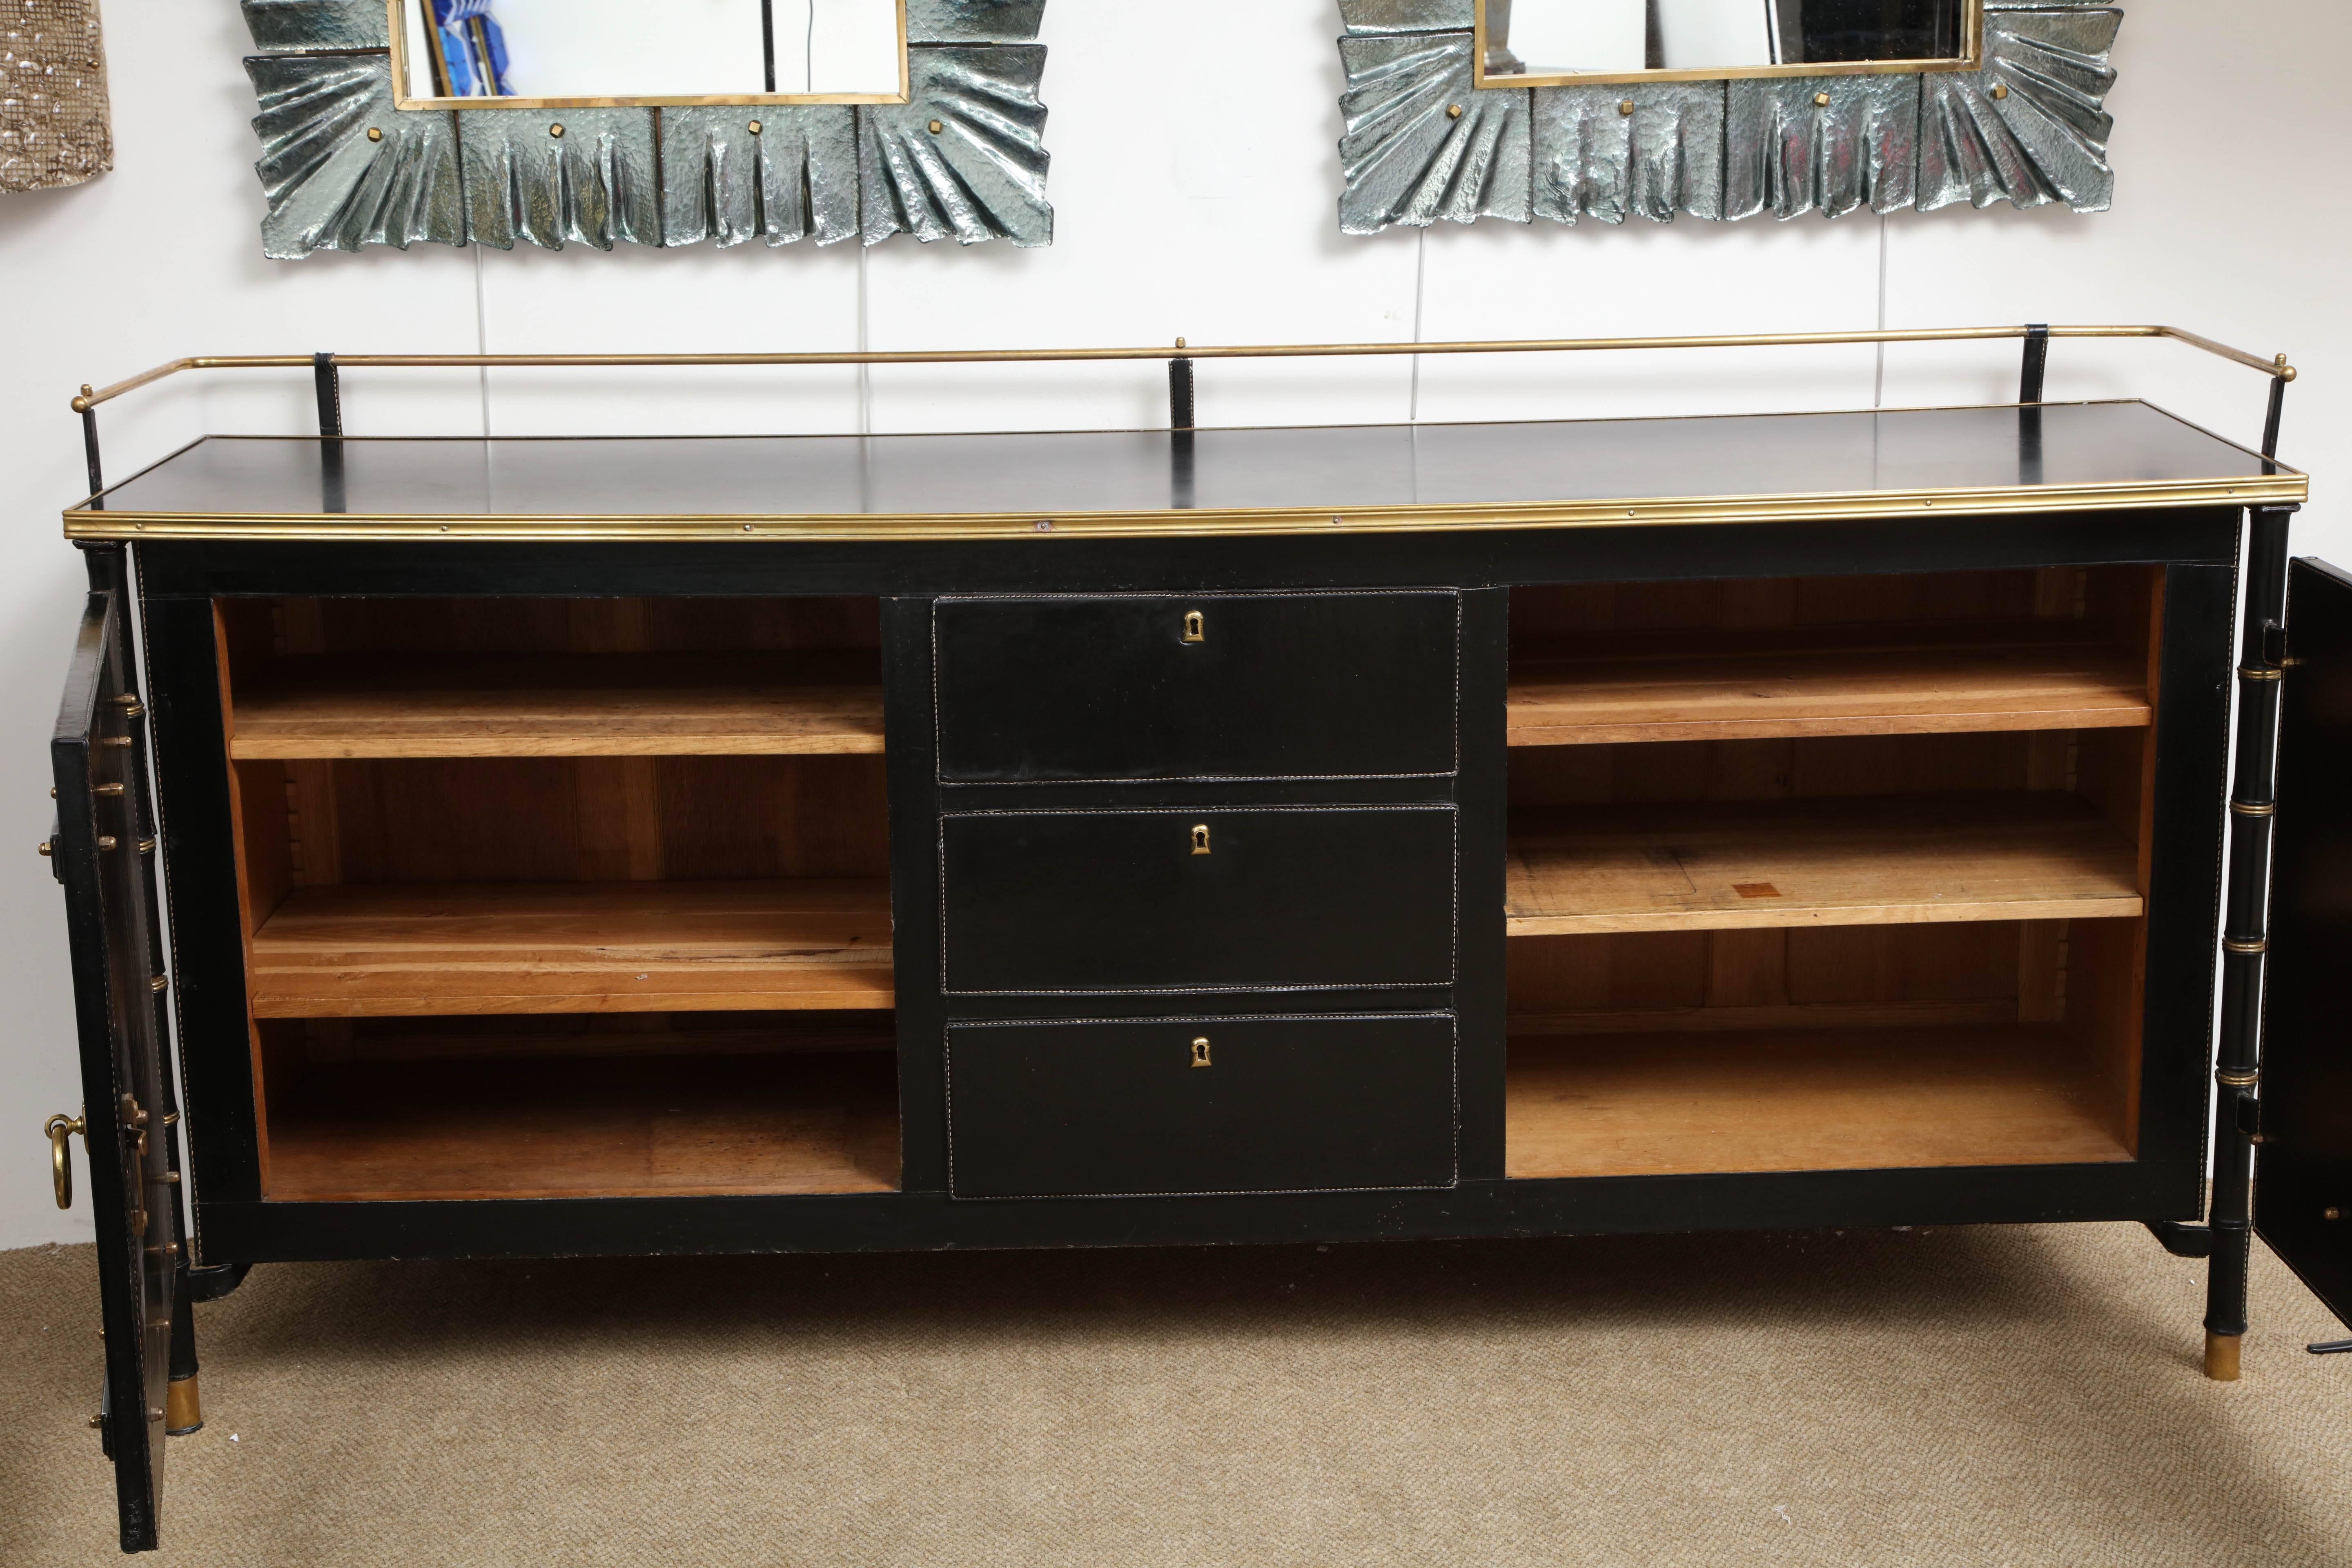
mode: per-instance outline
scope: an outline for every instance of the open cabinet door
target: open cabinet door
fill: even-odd
[[[104,1450],[116,1467],[121,1545],[126,1552],[155,1548],[163,1471],[179,1204],[168,1149],[167,1100],[150,932],[154,840],[142,837],[144,780],[132,731],[144,711],[128,681],[118,594],[98,590],[88,599],[52,743],[58,826],[49,848],[66,896],[82,1077],[89,1193],[96,1225],[105,1370],[100,1424]]]
[[[2352,1024],[2347,1021],[2344,987],[2352,972],[2352,577],[2324,563],[2303,558],[2289,568],[2288,662],[2284,679],[2270,934],[2255,1195],[2255,1231],[2341,1319],[2352,1320]]]

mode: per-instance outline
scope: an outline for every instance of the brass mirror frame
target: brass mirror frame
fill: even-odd
[[[1783,220],[1817,210],[1826,216],[2007,201],[2021,208],[2060,201],[2083,213],[2107,209],[2114,191],[2105,100],[2116,77],[2108,58],[2123,13],[2104,0],[1980,0],[1977,62],[1889,73],[1812,66],[1803,75],[1645,73],[1636,79],[1564,86],[1480,86],[1478,0],[1341,0],[1343,67],[1340,228],[1350,235],[1493,216],[1515,221],[1738,220],[1768,212]]]
[[[1724,80],[1752,78],[1915,74],[1935,71],[1979,69],[1981,64],[1984,0],[1960,0],[1963,9],[1961,54],[1948,58],[1828,62],[1686,69],[1664,68],[1633,71],[1563,74],[1529,72],[1489,77],[1487,64],[1495,53],[1489,43],[1489,0],[1474,0],[1474,85],[1477,89],[1580,86],[1653,82]]]
[[[821,104],[904,104],[909,100],[910,68],[908,48],[908,0],[895,0],[899,82],[894,93],[754,93],[704,95],[670,95],[462,97],[452,95],[418,98],[408,95],[407,33],[402,24],[403,6],[412,5],[430,6],[432,0],[385,0],[394,81],[398,93],[397,107],[403,110],[451,110],[642,107],[782,106]],[[446,85],[449,79],[445,52],[428,18],[425,31],[435,55],[436,82]]]
[[[1054,211],[1045,197],[1045,110],[1037,96],[1047,51],[1035,40],[1045,0],[902,0],[906,95],[898,100],[814,101],[806,95],[755,95],[690,104],[618,100],[553,110],[531,100],[467,99],[447,107],[406,107],[395,64],[394,7],[383,0],[239,0],[257,52],[244,61],[258,98],[264,253],[275,259],[422,241],[494,247],[688,244],[859,240],[869,246],[899,233],[970,244],[1000,237],[1024,247],[1051,244]]]

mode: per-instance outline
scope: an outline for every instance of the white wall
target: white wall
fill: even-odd
[[[2305,377],[2291,391],[2284,455],[2319,474],[2297,548],[2347,554],[2335,481],[2352,374],[2352,334],[2334,291],[2346,253],[2352,16],[2336,0],[2131,0],[2117,51],[2116,209],[2093,217],[2049,210],[1568,229],[1496,223],[1349,240],[1337,232],[1337,9],[1326,0],[1205,0],[1168,7],[1057,0],[1045,12],[1055,247],[815,248],[475,254],[434,247],[273,264],[260,258],[245,35],[231,0],[109,0],[106,19],[119,166],[79,190],[1,197],[0,480],[9,509],[0,555],[0,1247],[85,1236],[88,1212],[52,1209],[39,1120],[79,1104],[59,896],[34,847],[48,829],[47,739],[82,586],[79,557],[58,539],[58,510],[83,489],[70,391],[187,353],[891,347],[1377,339],[1684,332],[2019,321],[2170,321],[2264,353],[2288,349]],[[347,419],[359,433],[629,429],[833,430],[1121,425],[1164,418],[1162,372],[1134,367],[907,370],[790,373],[464,375],[405,371],[346,376]],[[1200,417],[1207,424],[1386,419],[1547,414],[1869,405],[1880,364],[1872,349],[1473,361],[1410,360],[1202,366]],[[205,429],[302,430],[310,415],[304,374],[191,375],[105,410],[110,469],[115,476]],[[2144,394],[2241,440],[2258,436],[2262,382],[2169,344],[2055,345],[2051,396]],[[1888,404],[2012,397],[2016,354],[2008,348],[1890,350],[1883,388]]]

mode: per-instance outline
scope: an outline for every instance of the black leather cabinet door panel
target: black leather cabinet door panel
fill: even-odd
[[[2352,812],[2347,812],[2347,779],[2352,777],[2352,576],[2321,560],[2299,559],[2289,569],[2288,636],[2293,660],[2282,685],[2264,1024],[2261,1052],[2261,1142],[2256,1148],[2255,1229],[2339,1319],[2352,1324],[2352,1224],[2341,1216],[2352,1205],[2352,1034],[2347,1031],[2343,978],[2352,963]]]
[[[946,782],[1019,782],[1446,774],[1454,771],[1460,597],[1454,591],[940,599],[934,607],[940,777]]]
[[[949,992],[1109,992],[1208,988],[1286,988],[1451,984],[1454,971],[1456,818],[1453,805],[950,813],[941,817],[943,988]]]
[[[1454,1022],[1445,1014],[956,1025],[948,1029],[950,1194],[958,1198],[1108,1195],[1450,1186],[1455,1182]]]

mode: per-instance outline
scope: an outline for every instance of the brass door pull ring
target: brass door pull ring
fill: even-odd
[[[82,1118],[54,1114],[46,1121],[44,1131],[51,1144],[53,1185],[57,1207],[62,1210],[70,1208],[73,1195],[71,1165],[68,1146],[70,1136],[86,1135],[86,1121]]]

